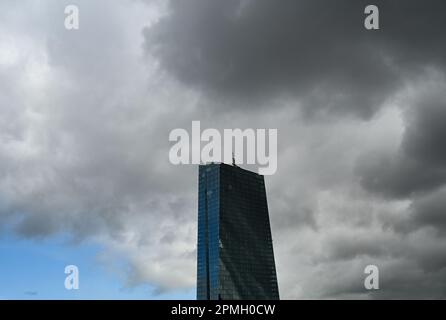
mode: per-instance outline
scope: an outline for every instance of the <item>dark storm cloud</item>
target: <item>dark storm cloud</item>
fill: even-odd
[[[361,185],[368,190],[388,198],[405,198],[410,197],[413,193],[429,191],[443,185],[446,180],[446,173],[443,167],[432,167],[423,165],[423,163],[410,157],[404,153],[385,155],[368,155],[363,157],[359,162],[359,173],[361,181]]]
[[[390,222],[387,224],[396,231],[406,235],[412,232],[425,229],[430,231],[432,234],[441,238],[446,235],[446,188],[444,187],[440,189],[421,196],[414,197],[410,206],[408,209],[405,217]],[[440,255],[441,258],[444,255]]]
[[[169,14],[154,26],[145,30],[145,47],[161,61],[163,67],[184,83],[201,89],[214,97],[227,101],[231,107],[255,108],[261,105],[271,106],[271,99],[290,96],[299,97],[308,113],[327,111],[333,113],[349,112],[364,118],[371,116],[381,104],[400,84],[402,77],[430,64],[445,65],[445,47],[441,34],[446,28],[446,21],[443,15],[446,9],[445,1],[374,1],[381,11],[381,31],[366,31],[363,26],[367,1],[321,1],[317,0],[283,1],[279,5],[274,1],[264,0],[250,1],[237,0],[219,1],[194,0],[190,1],[171,1]]]
[[[428,95],[423,96],[421,101],[419,101],[417,106],[408,117],[407,122],[407,130],[403,142],[403,150],[406,155],[417,161],[421,162],[427,167],[441,167],[446,169],[446,103],[446,98],[444,90],[443,92],[434,92]]]
[[[358,277],[357,281],[338,283],[334,281],[328,282],[324,291],[329,296],[341,298],[350,295],[360,297],[364,291],[360,284],[364,267],[371,264],[375,265],[379,268],[381,289],[377,291],[369,293],[368,298],[376,298],[380,299],[391,298],[434,298],[442,297],[446,288],[446,239],[432,234],[432,230],[426,229],[411,230],[403,236],[397,232],[389,232],[382,234],[376,230],[368,229],[367,232],[349,231],[348,235],[336,234],[329,235],[324,246],[324,254],[319,262],[331,265],[334,271],[341,265],[357,266],[358,270],[352,276]],[[421,226],[418,220],[414,225]]]
[[[374,194],[378,194],[389,201],[398,200],[408,201],[409,207],[392,218],[388,215],[380,218],[383,222],[383,227],[388,228],[394,233],[394,238],[382,244],[386,251],[384,257],[403,259],[406,270],[412,270],[408,274],[401,272],[386,276],[387,287],[385,292],[378,294],[377,297],[384,298],[394,296],[414,298],[443,297],[445,292],[446,275],[445,271],[446,261],[446,204],[445,200],[446,170],[445,141],[446,104],[444,75],[435,73],[421,78],[410,90],[411,94],[401,102],[404,106],[403,118],[404,122],[404,130],[400,144],[396,149],[364,154],[358,159],[356,171],[364,188]],[[418,291],[407,290],[410,282],[417,283]],[[351,254],[366,252],[360,249],[347,251]],[[346,249],[345,245],[341,247],[341,251]]]
[[[418,200],[414,202],[412,209],[414,214],[413,219],[413,223],[418,226],[429,226],[433,227],[442,232],[446,232],[446,190],[444,189],[436,192]]]
[[[405,130],[401,146],[397,152],[389,154],[365,155],[359,162],[359,172],[362,184],[366,189],[383,195],[387,197],[410,197],[413,193],[428,192],[446,184],[446,178],[446,98],[442,87],[423,94],[416,98],[406,116]]]

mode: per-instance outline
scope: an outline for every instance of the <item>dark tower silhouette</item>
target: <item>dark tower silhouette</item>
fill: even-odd
[[[270,225],[264,181],[264,177],[236,166],[224,164],[199,165],[198,228],[197,299],[202,300],[233,299],[279,299],[277,280]]]

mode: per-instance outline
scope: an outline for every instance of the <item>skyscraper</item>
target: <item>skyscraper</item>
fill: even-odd
[[[199,165],[198,228],[197,299],[202,300],[235,299],[279,299],[277,280],[267,202],[264,181],[264,177],[236,166],[224,164]]]

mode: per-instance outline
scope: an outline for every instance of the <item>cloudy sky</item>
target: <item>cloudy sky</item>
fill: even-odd
[[[446,41],[445,1],[372,1],[380,9],[380,30],[369,31],[364,28],[364,9],[370,1],[270,0],[181,1],[131,0],[21,0],[1,0],[0,13],[0,298],[195,298],[197,191],[197,166],[173,166],[169,161],[169,132],[176,127],[190,130],[191,120],[200,120],[203,128],[278,128],[278,171],[266,181],[280,292],[282,299],[323,298],[446,298]],[[75,264],[80,268],[80,291],[64,290],[64,265]],[[369,263],[380,267],[380,291],[364,290],[364,269]],[[64,28],[65,5],[77,4],[80,11],[80,30],[70,31]]]

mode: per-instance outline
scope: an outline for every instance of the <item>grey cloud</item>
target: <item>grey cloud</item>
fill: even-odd
[[[425,166],[419,162],[402,153],[403,154],[391,154],[367,155],[361,158],[358,169],[362,186],[368,190],[386,197],[397,198],[402,198],[409,197],[417,192],[429,191],[439,187],[445,183],[446,174],[443,168]]]
[[[434,227],[441,231],[446,232],[446,194],[444,189],[432,194],[431,194],[414,202],[413,208],[415,216],[414,217],[414,222],[418,225],[422,226],[425,225]]]
[[[226,103],[229,108],[255,108],[276,106],[274,99],[290,96],[299,99],[308,114],[332,113],[339,114],[349,113],[367,119],[376,112],[389,95],[399,88],[404,77],[432,64],[444,67],[445,48],[440,33],[446,26],[442,12],[446,9],[444,2],[436,1],[421,2],[417,1],[374,1],[381,10],[381,30],[374,32],[367,31],[363,28],[365,1],[283,1],[278,5],[272,1],[211,1],[195,0],[186,2],[170,1],[169,13],[155,25],[145,30],[145,48],[158,59],[164,68],[187,85],[198,88]]]
[[[407,131],[404,137],[402,148],[407,156],[426,165],[446,169],[446,148],[444,148],[446,140],[446,126],[444,125],[446,120],[446,98],[441,88],[436,92],[430,92],[424,95],[421,100],[408,117],[407,122]]]
[[[362,184],[366,189],[388,197],[409,197],[413,194],[427,192],[437,189],[446,183],[446,157],[445,148],[446,130],[444,124],[446,120],[446,102],[442,84],[428,90],[420,89],[421,93],[414,99],[406,112],[405,121],[405,132],[399,149],[390,153],[366,154],[358,162],[358,170]]]
[[[53,6],[32,6],[25,4],[0,22],[7,25],[2,30],[11,28],[14,38],[5,44],[8,51],[17,48],[19,55],[7,66],[0,65],[1,90],[6,90],[8,94],[0,97],[2,115],[0,133],[0,214],[2,229],[15,231],[19,236],[35,240],[66,233],[78,244],[88,241],[98,242],[111,257],[116,252],[123,252],[134,270],[144,269],[137,282],[129,281],[132,285],[148,282],[162,290],[178,290],[193,285],[193,257],[182,257],[185,251],[194,249],[193,201],[187,179],[179,178],[184,175],[193,177],[196,168],[172,168],[168,162],[168,133],[171,128],[164,126],[171,116],[165,112],[167,104],[187,106],[189,97],[181,92],[172,96],[177,89],[155,77],[148,79],[145,72],[150,70],[149,66],[141,64],[141,29],[147,24],[144,4],[134,1],[111,4],[107,1],[78,1],[81,17],[80,33],[64,30],[63,23],[65,3],[59,2]],[[181,270],[165,267],[163,272],[169,273],[171,278],[163,276],[157,268],[147,269],[147,265],[174,264],[168,261],[177,256],[182,265]],[[38,21],[37,27],[15,27],[11,17],[15,14],[25,25],[27,20]],[[158,245],[159,239],[171,234],[169,241]],[[142,253],[150,260],[144,262],[134,256]],[[187,113],[177,110],[177,122]],[[158,247],[172,257],[157,254]],[[173,230],[175,223],[182,224]]]
[[[420,230],[413,233],[409,233],[402,237],[397,233],[380,233],[376,230],[370,229],[356,232],[349,231],[345,234],[334,234],[327,237],[323,257],[315,262],[315,268],[320,268],[327,273],[324,293],[326,297],[339,298],[368,298],[372,299],[405,298],[438,298],[444,294],[446,277],[445,268],[446,255],[445,250],[445,238],[433,236],[429,230]],[[380,290],[366,293],[361,285],[364,278],[364,267],[370,264],[376,265],[379,269],[380,277]],[[351,273],[349,277],[336,270],[341,266],[349,269]],[[344,280],[339,284],[336,278],[341,276]],[[413,283],[416,283],[418,290],[413,290]],[[330,279],[329,273],[334,279]]]
[[[371,294],[372,299],[393,299],[397,297],[401,299],[437,299],[443,297],[446,289],[445,283],[446,277],[446,273],[444,269],[440,269],[436,271],[431,271],[427,272],[422,268],[412,259],[400,259],[385,261],[381,264],[377,263],[380,268],[380,289]],[[416,289],[412,286],[416,282]]]
[[[390,222],[388,225],[396,231],[404,234],[408,234],[418,230],[427,228],[433,235],[441,237],[446,234],[446,216],[445,212],[446,204],[445,198],[446,192],[445,187],[441,188],[441,189],[419,196],[413,198],[405,216]]]

